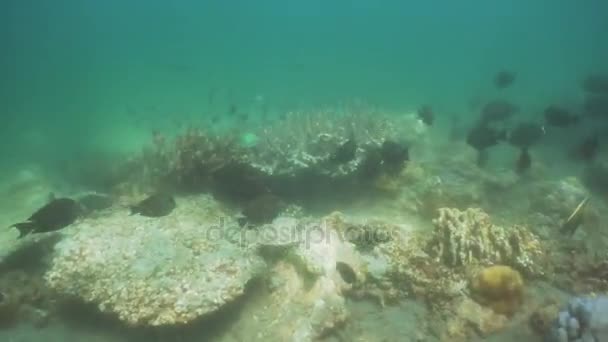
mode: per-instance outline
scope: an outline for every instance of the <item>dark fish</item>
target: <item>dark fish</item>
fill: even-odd
[[[341,277],[346,283],[351,284],[355,283],[357,281],[357,277],[356,273],[351,266],[346,263],[342,262],[336,262],[336,270],[337,270]]]
[[[490,147],[497,145],[501,141],[506,139],[507,135],[505,130],[499,130],[480,123],[473,127],[469,132],[466,140],[467,144],[479,151],[484,150]]]
[[[228,112],[228,113],[230,116],[234,116],[236,114],[238,110],[237,106],[233,104],[234,105],[230,105]]]
[[[514,82],[516,78],[516,74],[514,72],[506,71],[505,72],[504,70],[497,73],[494,78],[494,85],[499,89],[503,89],[508,87]]]
[[[589,93],[602,94],[608,94],[608,75],[603,75],[598,74],[594,75],[590,75],[583,81],[582,86],[585,91]]]
[[[531,166],[532,161],[531,157],[527,148],[522,148],[518,159],[516,163],[516,172],[520,174],[523,173],[528,170]]]
[[[590,96],[585,99],[583,106],[585,115],[592,118],[601,118],[608,119],[608,96]]]
[[[131,207],[131,214],[138,214],[142,216],[151,217],[160,217],[168,215],[175,209],[176,205],[175,199],[171,195],[164,193],[157,193],[147,198],[135,205]]]
[[[504,100],[495,100],[484,105],[481,112],[481,121],[484,123],[495,122],[500,121],[504,121],[510,118],[513,114],[517,112],[518,108],[514,105]]]
[[[595,134],[584,139],[581,144],[577,146],[573,152],[575,158],[584,161],[589,162],[593,161],[596,157],[598,152],[599,146],[599,138],[597,134]]]
[[[220,120],[220,116],[216,115],[211,118],[211,123],[214,124],[218,123]]]
[[[350,138],[345,142],[338,147],[330,157],[330,161],[337,164],[344,164],[349,162],[355,159],[357,147],[357,145],[354,138]]]
[[[565,127],[576,124],[580,122],[580,116],[572,114],[567,110],[559,107],[554,106],[550,106],[545,109],[544,114],[545,122],[549,125],[557,127]]]
[[[427,125],[431,127],[434,121],[434,114],[431,107],[427,105],[424,105],[417,111],[417,115],[419,119]]]
[[[409,151],[408,147],[404,145],[391,140],[385,140],[382,145],[379,152],[382,158],[384,169],[389,173],[395,174],[401,172],[407,161],[409,161]]]
[[[545,133],[544,128],[540,125],[536,123],[532,122],[522,122],[517,125],[510,133],[508,137],[508,142],[512,145],[521,148],[527,148],[539,142]]]
[[[78,201],[86,210],[91,211],[96,211],[106,209],[112,206],[113,202],[112,198],[110,196],[106,195],[97,194],[93,193],[94,194],[88,194],[83,196],[78,199]]]
[[[371,149],[366,151],[365,155],[360,164],[359,163],[358,173],[363,180],[370,180],[375,178],[382,173],[382,156],[379,149]]]
[[[249,119],[249,115],[245,113],[242,113],[238,115],[239,120],[243,121],[247,121]]]
[[[257,224],[271,223],[280,213],[284,206],[283,201],[278,197],[272,194],[263,194],[248,202],[243,208],[242,212],[248,223]]]
[[[582,177],[583,184],[592,192],[596,194],[605,199],[608,199],[608,163],[604,162],[598,163],[590,163],[584,170]]]
[[[50,202],[31,215],[27,221],[12,225],[20,231],[20,238],[30,233],[41,233],[55,231],[63,228],[75,222],[75,220],[82,214],[82,209],[76,201],[68,198],[59,198]]]

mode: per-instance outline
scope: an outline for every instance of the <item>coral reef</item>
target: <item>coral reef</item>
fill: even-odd
[[[543,269],[543,248],[537,238],[524,227],[516,226],[509,229],[496,226],[491,222],[489,215],[477,208],[469,208],[463,211],[457,209],[441,208],[439,212],[439,217],[434,220],[435,230],[427,248],[430,254],[449,267],[458,267],[480,265],[505,264],[513,267],[527,274],[536,275],[542,275],[547,271]]]
[[[471,341],[473,336],[486,336],[499,331],[505,328],[508,322],[507,318],[502,315],[494,313],[491,309],[482,306],[468,298],[464,297],[455,304],[445,331],[441,337],[441,341],[460,342]]]
[[[139,216],[129,216],[125,210],[116,210],[103,217],[86,220],[69,228],[65,238],[56,245],[51,269],[46,273],[46,279],[50,287],[62,294],[76,297],[98,305],[100,311],[114,313],[122,320],[132,325],[169,325],[189,322],[201,316],[215,311],[226,303],[232,301],[243,293],[247,284],[263,268],[263,262],[253,253],[252,249],[240,246],[226,238],[233,228],[240,231],[235,222],[226,221],[220,218],[229,217],[207,196],[196,199],[192,198],[181,200],[172,214],[164,217],[152,219]]]
[[[285,199],[300,199],[323,195],[327,198],[334,196],[348,197],[350,193],[373,187],[373,180],[384,175],[395,176],[404,168],[409,158],[408,149],[410,145],[423,139],[426,128],[416,118],[415,114],[382,113],[370,109],[357,113],[324,111],[304,112],[291,112],[285,115],[285,120],[277,121],[245,133],[257,137],[246,144],[241,143],[243,135],[237,130],[220,134],[192,127],[172,141],[155,132],[152,146],[130,161],[128,169],[135,168],[123,183],[143,190],[167,187],[194,192],[212,191],[215,195],[243,203],[270,192]],[[119,186],[120,191],[126,192],[133,191]]]
[[[491,308],[496,313],[510,316],[513,315],[522,303],[523,299],[523,281],[519,272],[508,266],[496,265],[481,269],[471,280],[470,286],[473,294],[479,303]]]

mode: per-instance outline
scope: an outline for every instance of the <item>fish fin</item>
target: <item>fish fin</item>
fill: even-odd
[[[27,235],[33,231],[34,231],[36,227],[36,222],[26,221],[24,222],[18,223],[11,226],[19,230],[20,236],[19,234],[19,238],[21,238],[26,235]]]

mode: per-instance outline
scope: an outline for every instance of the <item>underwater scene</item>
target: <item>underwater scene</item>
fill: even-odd
[[[257,0],[158,1],[4,0],[0,5],[0,138],[0,341],[135,342],[153,341],[418,342],[518,341],[571,342],[608,342],[608,2],[602,0],[570,1]]]

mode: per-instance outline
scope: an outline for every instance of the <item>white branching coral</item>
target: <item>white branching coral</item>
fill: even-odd
[[[85,221],[70,229],[75,232],[56,245],[56,254],[46,277],[48,284],[57,291],[97,304],[101,311],[115,313],[121,320],[134,325],[167,325],[191,322],[198,317],[214,311],[243,293],[248,282],[262,269],[263,263],[251,249],[228,241],[224,234],[231,226],[220,227],[218,223],[223,215],[219,208],[203,208],[205,204],[212,201],[205,196],[201,201],[181,200],[177,208],[171,215],[155,219],[129,215],[126,211],[119,210],[100,218]]]

